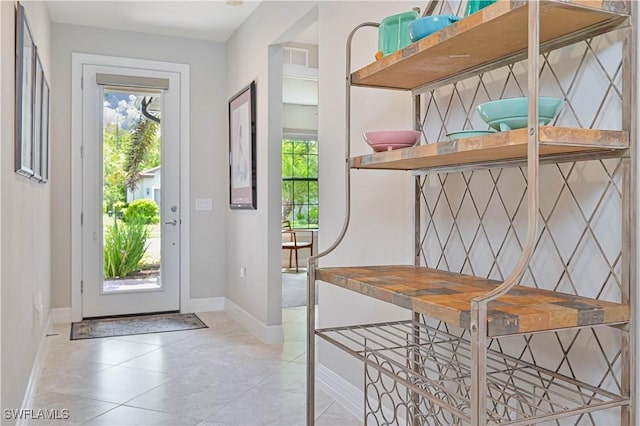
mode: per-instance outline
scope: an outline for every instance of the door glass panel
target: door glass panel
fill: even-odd
[[[161,160],[162,147],[161,130],[161,94],[118,89],[105,88],[103,98],[103,213],[103,278],[102,292],[107,293],[161,289],[160,269],[161,263]]]

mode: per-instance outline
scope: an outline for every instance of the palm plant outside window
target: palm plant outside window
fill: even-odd
[[[290,222],[293,228],[318,228],[318,141],[314,139],[284,138],[282,144],[282,219]]]

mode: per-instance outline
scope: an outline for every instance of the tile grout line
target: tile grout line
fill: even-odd
[[[119,408],[125,408],[176,417],[175,421],[182,416],[198,425],[210,421],[215,422],[216,415],[221,415],[233,405],[242,405],[250,393],[259,400],[270,393],[268,382],[273,381],[274,392],[282,393],[284,399],[301,395],[297,390],[298,371],[303,363],[295,361],[301,361],[306,351],[296,346],[304,343],[304,339],[295,339],[298,324],[306,319],[306,314],[302,308],[286,308],[290,309],[300,309],[300,312],[292,312],[283,325],[291,326],[292,338],[285,337],[285,341],[278,345],[266,345],[250,335],[245,338],[242,326],[226,315],[205,315],[202,319],[210,328],[196,331],[167,344],[158,344],[138,341],[120,336],[107,338],[102,341],[78,345],[66,338],[57,339],[58,359],[50,359],[48,364],[55,367],[59,364],[66,368],[77,363],[63,353],[72,348],[80,351],[74,359],[84,354],[84,360],[92,362],[104,351],[108,351],[109,346],[103,346],[110,341],[118,342],[126,353],[127,346],[131,344],[132,350],[149,348],[149,350],[113,364],[99,362],[101,368],[90,373],[91,375],[108,374],[108,370],[118,366],[120,376],[126,381],[128,376],[135,377],[134,371],[148,374],[151,387],[123,402],[112,402],[72,392],[74,387],[81,391],[86,387],[91,385],[91,380],[84,380],[76,385],[73,379],[82,379],[82,374],[80,377],[62,372],[63,377],[69,377],[70,381],[66,385],[66,391],[55,388],[46,391],[80,400],[95,401],[113,406],[97,415],[92,409],[86,413],[89,418],[81,424],[89,424]],[[195,411],[202,409],[202,413],[195,417],[183,408],[182,414],[166,411],[167,405],[153,395],[147,398],[154,407],[150,408],[136,405],[133,401],[155,391],[159,393],[161,387],[171,386],[171,382],[182,377],[189,383],[188,375],[212,362],[211,366],[215,366],[218,361],[222,362],[219,368],[224,369],[227,351],[239,350],[229,366],[233,368],[249,363],[255,371],[242,379],[243,385],[235,386],[230,393],[233,397],[227,400],[223,398],[213,406],[206,405],[208,392],[204,392],[200,389],[205,405],[201,407],[194,406]],[[145,362],[137,361],[143,368],[125,365],[148,355],[161,354],[168,350],[167,356],[178,361],[184,357],[191,357],[188,364],[177,364],[177,370],[163,367],[159,370],[147,370]],[[233,385],[240,377],[240,373],[228,374],[221,370],[222,383]],[[329,397],[327,407],[323,408],[316,418],[323,416],[336,404]],[[205,379],[203,385],[212,380],[206,379],[209,375],[205,368],[202,374]],[[121,414],[112,414],[115,423]],[[212,378],[217,377],[218,372],[212,371]],[[182,365],[186,366],[186,370],[180,371]],[[198,393],[197,389],[187,394]],[[211,412],[207,413],[206,408],[212,408]],[[109,396],[112,392],[100,394]],[[119,353],[111,356],[116,359]],[[158,383],[153,383],[156,379],[160,379]],[[52,383],[56,384],[54,375]],[[131,370],[132,376],[126,373]],[[217,387],[213,383],[212,390]],[[256,351],[252,350],[255,345]]]

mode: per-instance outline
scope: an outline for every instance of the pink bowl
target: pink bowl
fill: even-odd
[[[384,131],[374,131],[364,132],[364,140],[377,152],[409,147],[410,147],[416,144],[420,135],[420,131],[410,130],[388,130]]]

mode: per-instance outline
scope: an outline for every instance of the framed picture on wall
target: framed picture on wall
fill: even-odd
[[[40,146],[41,178],[41,183],[46,183],[49,178],[49,109],[49,98],[50,89],[43,71],[42,76],[42,85],[41,108],[41,128],[40,135],[41,141]]]
[[[231,98],[229,102],[229,151],[230,195],[230,208],[235,209],[257,209],[256,168],[256,110],[255,95],[256,85],[254,81]]]
[[[33,138],[34,142],[33,146],[32,155],[33,159],[32,164],[33,173],[31,177],[34,180],[40,182],[42,179],[42,165],[41,161],[42,147],[41,129],[42,119],[42,91],[43,69],[36,47],[35,52],[35,71],[34,108],[33,115],[34,119],[33,132]]]
[[[29,177],[34,174],[34,101],[35,95],[34,91],[35,85],[35,46],[23,5],[17,4],[16,29],[16,128],[15,151],[15,168],[17,173]]]

